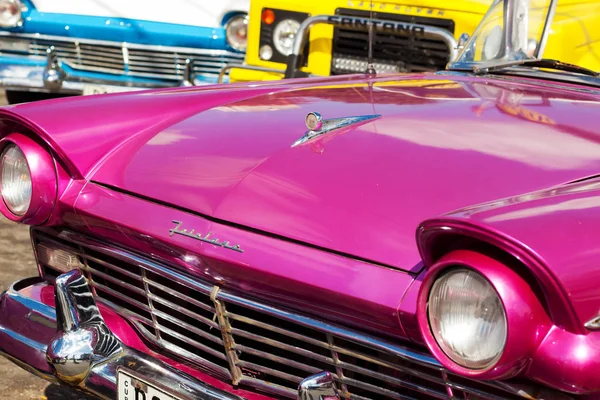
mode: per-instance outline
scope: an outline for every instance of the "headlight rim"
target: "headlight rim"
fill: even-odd
[[[436,338],[429,320],[429,305],[427,308],[427,315],[429,330],[431,333],[436,344],[448,359],[460,367],[473,371],[485,372],[494,367],[501,358],[505,351],[508,339],[509,326],[508,325],[508,318],[506,314],[506,307],[500,294],[491,281],[483,274],[470,266],[466,265],[454,264],[456,265],[449,266],[439,271],[438,273],[432,281],[427,294],[427,301],[429,304],[429,298],[431,297],[431,293],[435,285],[443,276],[454,272],[463,270],[472,271],[481,276],[490,286],[494,291],[500,302],[502,308],[504,320],[504,328],[506,333],[504,342],[500,351],[493,359],[484,366],[480,368],[472,368],[461,364],[457,361],[443,349]]]
[[[0,188],[2,185],[3,165],[3,160],[6,152],[8,152],[10,148],[15,148],[21,155],[26,164],[31,186],[31,190],[32,192],[28,202],[27,207],[22,213],[16,212],[8,203],[4,195],[0,192],[0,196],[4,207],[12,214],[18,218],[25,216],[31,207],[33,196],[33,179],[31,175],[31,168],[27,159],[24,153],[19,146],[13,143],[8,143],[3,146],[0,152]]]
[[[228,45],[232,48],[237,51],[243,52],[247,51],[248,41],[248,33],[247,31],[245,45],[241,46],[232,42],[228,33],[230,28],[235,21],[241,20],[246,22],[246,26],[248,27],[249,21],[249,15],[245,13],[237,13],[228,19],[224,26],[225,34],[225,38]]]
[[[38,225],[44,223],[50,216],[53,210],[57,200],[58,184],[58,176],[57,167],[51,154],[46,148],[31,138],[21,133],[11,133],[0,140],[0,154],[3,154],[7,146],[14,145],[23,153],[31,176],[32,192],[31,200],[27,211],[21,215],[14,214],[8,207],[2,198],[0,202],[0,211],[5,217],[11,221],[33,225]]]
[[[23,23],[23,3],[19,0],[2,0],[8,2],[15,3],[15,5],[18,10],[18,14],[16,14],[17,17],[15,22],[12,24],[4,24],[2,20],[0,18],[0,28],[7,29],[18,27],[22,25]]]
[[[490,256],[473,250],[453,250],[443,256],[420,275],[422,281],[417,298],[417,321],[423,340],[434,357],[447,369],[453,373],[469,378],[486,380],[503,379],[514,377],[521,373],[535,353],[553,324],[543,306],[526,279],[510,267]],[[444,270],[457,266],[473,269],[485,277],[497,293],[504,308],[507,322],[507,337],[503,352],[496,362],[486,369],[471,369],[463,367],[450,359],[438,345],[430,328],[427,314],[428,298],[433,283]]]

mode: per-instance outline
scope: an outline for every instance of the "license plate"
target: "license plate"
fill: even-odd
[[[132,88],[115,86],[101,85],[88,84],[84,84],[83,89],[83,95],[90,95],[122,92],[135,90],[139,90],[136,88]]]
[[[118,393],[117,400],[183,400],[174,396],[159,388],[148,380],[140,377],[135,374],[119,369],[117,379]]]

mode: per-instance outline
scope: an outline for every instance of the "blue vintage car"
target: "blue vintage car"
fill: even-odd
[[[6,90],[9,103],[14,103],[66,95],[90,94],[181,85],[199,85],[217,82],[221,70],[224,66],[243,62],[246,43],[248,0],[173,0],[158,2],[143,0],[0,0],[0,86]]]

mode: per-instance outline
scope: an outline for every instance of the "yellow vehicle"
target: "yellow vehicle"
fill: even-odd
[[[374,21],[372,54],[373,66],[377,72],[417,72],[443,69],[454,54],[461,35],[472,33],[491,4],[491,0],[390,0],[386,1],[352,0],[252,0],[249,13],[248,44],[244,67],[228,69],[231,82],[281,79],[286,76],[293,77],[314,75],[323,76],[365,72],[367,67],[369,35],[368,20]],[[297,55],[293,53],[295,38],[303,34],[303,29],[307,32]]]

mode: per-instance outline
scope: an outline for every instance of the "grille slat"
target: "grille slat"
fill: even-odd
[[[415,397],[389,390],[380,387],[355,380],[346,378],[347,379],[337,379],[338,382],[346,384],[350,388],[354,387],[380,395],[388,398],[402,400],[416,400]],[[433,390],[430,398],[444,399],[448,397],[440,392],[433,392]],[[352,390],[349,390],[349,393],[352,393]]]
[[[234,328],[230,329],[232,334],[246,338],[256,341],[284,350],[295,353],[302,356],[306,357],[319,362],[328,364],[335,365],[333,359],[310,351],[302,348],[293,346],[271,339],[270,339]]]
[[[243,54],[222,50],[214,50],[175,48],[115,43],[111,45],[102,42],[94,43],[90,40],[80,41],[74,39],[57,37],[50,39],[46,39],[20,34],[4,35],[0,38],[3,42],[0,53],[27,55],[34,57],[46,57],[46,50],[53,47],[60,61],[64,62],[74,69],[85,71],[124,75],[134,77],[167,80],[182,80],[186,59],[192,60],[194,64],[194,70],[199,76],[216,79],[223,67],[232,64],[242,64],[244,58]]]
[[[310,344],[328,349],[330,346],[326,341],[322,341],[316,340],[306,336],[265,323],[249,318],[229,312],[228,311],[227,315],[230,319],[235,320],[261,328],[269,330],[276,333],[284,335],[288,335],[293,338]]]
[[[95,281],[92,281],[91,283],[93,287],[102,291],[106,292],[111,295],[118,298],[123,301],[141,309],[148,312],[151,312],[150,308],[145,304],[144,304],[132,299],[125,295],[121,293]]]
[[[174,291],[174,290],[154,281],[147,278],[143,280],[149,285],[173,296],[176,296],[189,303],[210,313],[215,313],[215,308],[190,297],[181,292]],[[219,327],[216,324],[215,322],[215,327]]]
[[[102,272],[96,270],[92,272],[92,276],[96,276],[115,284],[120,286],[124,289],[130,290],[139,294],[143,296],[146,294],[144,290],[140,288],[136,287],[118,279],[111,276]]]
[[[198,368],[223,380],[229,380],[241,372],[240,385],[253,387],[276,397],[296,398],[298,383],[308,376],[324,370],[329,371],[338,383],[341,397],[352,400],[407,399],[441,399],[452,398],[501,400],[521,398],[506,383],[478,382],[455,376],[447,372],[428,354],[280,310],[223,292],[169,267],[117,248],[106,246],[84,237],[66,232],[61,236],[50,236],[34,229],[33,236],[42,270],[52,269],[49,264],[62,260],[82,267],[99,299],[133,322],[149,346],[157,347],[170,356],[195,364]],[[62,249],[53,258],[52,249]],[[49,272],[48,277],[57,276]]]
[[[296,369],[300,370],[305,371],[310,375],[318,373],[322,371],[322,369],[314,367],[294,361],[288,358],[278,356],[274,354],[258,350],[251,347],[246,346],[242,345],[237,345],[233,348],[244,353],[244,352],[255,356],[270,360],[283,365],[288,365]]]
[[[157,327],[160,331],[174,337],[179,340],[213,356],[220,359],[227,361],[226,357],[223,353],[213,349],[184,335],[163,326],[159,323]]]
[[[217,323],[191,311],[185,309],[175,304],[161,298],[152,294],[148,294],[148,297],[154,302],[161,304],[165,306],[170,307],[180,313],[184,314],[189,317],[193,318],[202,323],[216,329],[220,329]]]
[[[428,388],[411,383],[411,382],[381,374],[368,369],[359,367],[355,365],[341,362],[340,367],[344,370],[350,371],[361,374],[392,385],[398,387],[406,388],[418,392],[424,393],[432,396],[436,396],[440,393],[433,390],[429,390]],[[356,384],[356,381],[348,380],[348,381],[343,377],[340,381],[349,385]],[[444,384],[443,380],[432,377],[431,382],[436,382],[442,385]]]
[[[238,364],[241,368],[245,368],[256,371],[261,372],[267,375],[279,378],[294,383],[294,386],[296,386],[305,378],[293,375],[276,370],[257,364],[245,361],[239,361]]]
[[[125,269],[121,268],[95,257],[88,254],[85,258],[90,262],[98,264],[112,271],[123,275],[128,277],[132,279],[138,279],[140,278],[139,274],[136,274]],[[77,253],[81,258],[84,253],[78,252]]]
[[[182,327],[199,336],[215,343],[222,346],[223,342],[221,338],[210,334],[204,331],[182,321],[177,318],[158,310],[154,310],[153,312],[156,316],[161,318],[174,324],[177,324]]]
[[[418,371],[406,369],[399,369],[398,367],[391,364],[387,364],[386,367],[403,373],[412,375],[419,378],[423,379],[442,385],[445,383],[441,378]],[[367,375],[371,375],[375,378],[380,380],[393,379],[388,376],[380,374],[375,374],[370,370],[365,369],[346,362],[340,361],[337,365],[344,370],[344,369],[355,372],[360,373]],[[389,382],[393,383],[392,381]]]

